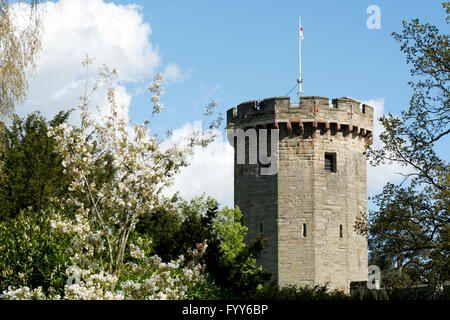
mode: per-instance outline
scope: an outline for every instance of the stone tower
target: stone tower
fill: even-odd
[[[366,165],[365,146],[372,142],[373,120],[373,108],[350,98],[329,99],[317,96],[303,96],[299,104],[290,104],[290,97],[279,97],[243,103],[227,111],[227,127],[230,134],[241,128],[246,134],[249,129],[278,129],[278,168],[275,175],[261,175],[261,169],[264,165],[258,160],[256,164],[249,164],[247,153],[245,165],[237,163],[235,154],[234,179],[234,200],[243,213],[243,223],[248,229],[248,239],[252,239],[261,233],[267,240],[266,247],[259,260],[264,268],[272,272],[273,278],[281,285],[293,284],[310,285],[329,283],[329,288],[348,290],[351,281],[367,281],[368,271],[367,239],[354,231],[356,216],[366,212],[367,201],[366,188]],[[249,152],[250,139],[245,139],[246,152]],[[228,139],[233,142],[232,135]]]

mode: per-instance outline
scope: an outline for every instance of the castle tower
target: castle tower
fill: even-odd
[[[278,129],[278,167],[276,173],[271,175],[262,175],[261,170],[264,165],[259,161],[255,164],[248,163],[251,140],[246,138],[246,162],[242,164],[237,163],[235,154],[234,179],[234,200],[243,213],[243,223],[248,229],[248,240],[253,239],[260,233],[267,239],[266,247],[259,260],[264,268],[272,272],[273,278],[281,285],[293,284],[310,285],[329,283],[329,288],[348,290],[351,281],[366,281],[368,276],[367,239],[354,231],[356,216],[366,212],[367,201],[366,186],[366,163],[365,146],[372,141],[373,119],[373,108],[350,98],[329,99],[325,97],[307,96],[301,98],[300,104],[290,104],[290,97],[279,97],[243,103],[227,111],[227,129],[242,129],[247,133],[249,129]]]

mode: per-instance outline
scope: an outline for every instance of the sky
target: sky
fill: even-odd
[[[208,122],[203,113],[205,106],[214,99],[218,104],[217,110],[225,115],[227,110],[244,101],[284,95],[295,86],[298,72],[298,16],[302,17],[304,40],[302,44],[302,66],[305,95],[316,95],[334,98],[348,96],[375,106],[375,117],[390,112],[396,115],[407,108],[412,92],[407,83],[410,79],[410,67],[390,33],[401,31],[402,21],[415,18],[436,25],[444,32],[449,32],[440,1],[341,0],[337,1],[268,1],[144,0],[61,0],[45,2],[43,45],[36,74],[31,83],[27,101],[15,110],[23,116],[37,109],[48,118],[60,111],[74,107],[83,91],[85,78],[80,63],[88,55],[95,59],[88,76],[95,77],[95,69],[104,63],[119,70],[120,79],[119,98],[129,119],[138,123],[150,116],[152,109],[148,88],[154,74],[160,72],[166,73],[166,89],[161,101],[165,107],[152,124],[152,133],[160,133],[174,129],[173,141],[178,140],[199,121]],[[183,170],[177,177],[174,185],[167,193],[178,191],[187,199],[204,193],[216,198],[223,205],[233,206],[233,151],[223,138],[202,151],[202,157],[191,158],[191,166]],[[400,182],[402,177],[396,173],[405,169],[395,165],[372,168],[368,165],[368,196],[378,194],[387,181]],[[366,12],[372,4],[380,9],[380,28],[369,29],[367,23],[373,12]],[[449,159],[448,140],[437,146],[438,154]],[[92,99],[93,105],[105,103],[104,92],[99,91]],[[381,130],[380,125],[375,122],[375,136]],[[298,99],[294,90],[291,95],[291,102]],[[379,146],[376,136],[374,145]]]

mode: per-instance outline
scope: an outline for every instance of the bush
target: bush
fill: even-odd
[[[48,208],[39,212],[29,209],[21,211],[13,220],[13,218],[0,222],[0,251],[2,256],[0,260],[0,287],[1,291],[6,290],[9,286],[18,287],[26,286],[29,287],[42,287],[46,292],[49,288],[53,288],[58,292],[63,292],[67,279],[65,272],[70,263],[66,250],[70,245],[71,241],[68,236],[53,231],[50,224],[50,219],[54,209]]]
[[[326,285],[317,285],[312,287],[308,286],[300,286],[292,285],[283,287],[279,287],[274,284],[272,285],[260,290],[254,295],[249,299],[256,300],[349,300],[350,296],[341,291],[335,290],[329,291],[328,286]]]
[[[382,288],[378,290],[371,290],[364,288],[362,288],[355,292],[352,292],[352,300],[362,300],[369,301],[380,300],[403,301],[415,301],[420,300],[424,301],[435,300],[449,300],[450,298],[448,287],[444,286],[442,290],[438,287],[434,285],[416,285],[418,286],[404,287],[400,287]]]

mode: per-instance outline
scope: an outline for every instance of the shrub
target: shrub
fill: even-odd
[[[349,300],[350,296],[341,291],[337,290],[329,290],[327,284],[323,285],[307,286],[302,286],[292,285],[281,287],[274,284],[258,291],[257,293],[250,297],[250,299],[261,300]]]
[[[0,223],[0,251],[2,256],[0,260],[0,289],[5,290],[9,286],[13,286],[18,287],[22,286],[35,287],[41,286],[47,292],[51,287],[57,292],[62,292],[66,283],[67,278],[65,274],[66,268],[70,265],[70,261],[66,251],[70,244],[70,238],[66,235],[54,232],[51,227],[50,222],[54,209],[50,207],[38,212],[30,209],[24,210],[19,213],[16,218],[12,218]]]

